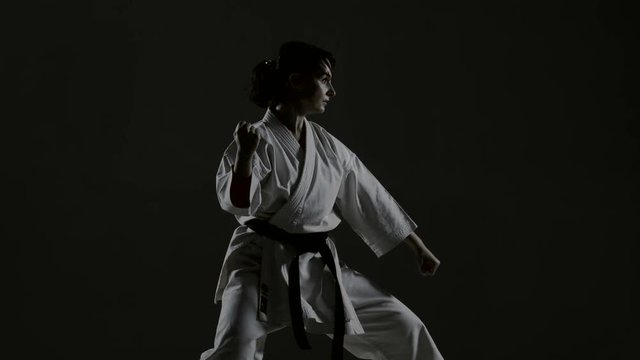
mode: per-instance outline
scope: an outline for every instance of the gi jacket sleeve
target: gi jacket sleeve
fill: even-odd
[[[350,158],[347,162],[346,169],[337,197],[336,204],[342,217],[373,251],[379,257],[385,254],[401,242],[418,227],[390,194],[355,155],[351,154]]]
[[[252,173],[249,198],[250,203],[247,208],[241,208],[237,207],[231,202],[230,191],[237,147],[234,142],[226,149],[223,156],[218,169],[216,179],[216,188],[218,199],[222,209],[235,215],[242,216],[255,216],[262,202],[261,189],[261,182],[270,173],[270,163],[267,156],[267,144],[263,141],[252,158]]]

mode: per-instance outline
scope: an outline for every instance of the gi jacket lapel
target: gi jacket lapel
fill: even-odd
[[[316,159],[316,150],[313,133],[313,129],[306,118],[304,121],[305,135],[303,162],[299,168],[297,179],[290,194],[288,201],[270,218],[270,222],[286,230],[293,230],[299,225],[304,205],[305,196],[308,192],[312,182]],[[289,133],[289,136],[295,141],[293,134]],[[296,145],[301,146],[299,145],[296,140]]]
[[[289,320],[288,301],[288,279],[287,268],[294,254],[286,250],[280,242],[266,241],[263,245],[259,294],[258,319],[276,324],[285,323]],[[304,123],[305,131],[304,153],[301,155],[303,163],[299,164],[297,176],[288,200],[269,218],[269,222],[288,232],[300,233],[305,220],[304,208],[309,192],[316,190],[312,188],[318,161],[318,150],[315,140],[314,127],[305,119]],[[338,283],[323,287],[324,291],[328,291],[331,298],[331,292],[341,291],[345,314],[345,333],[352,335],[365,333],[344,287],[338,254],[333,240],[326,238],[332,256],[337,277]],[[299,258],[300,275],[307,280],[301,281],[301,292],[307,293],[314,292],[304,287],[311,285],[322,279],[333,283],[330,270],[325,270],[325,264],[318,254],[306,253]],[[318,302],[323,298],[302,297],[302,309],[306,319],[305,326],[319,333],[331,333],[333,329],[333,311],[317,312],[314,305],[324,309],[329,308],[327,304],[319,306]],[[300,155],[300,145],[291,132],[272,113],[268,113],[270,120],[277,121],[269,126],[282,145],[284,149]]]

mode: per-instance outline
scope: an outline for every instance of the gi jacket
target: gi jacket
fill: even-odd
[[[214,301],[219,302],[232,272],[242,266],[243,247],[252,242],[260,242],[262,250],[258,311],[256,315],[259,320],[275,326],[290,323],[287,294],[288,279],[287,266],[295,254],[281,244],[261,236],[242,224],[253,218],[264,219],[290,233],[327,232],[336,228],[343,218],[378,257],[388,252],[415,230],[417,226],[388,192],[368,170],[353,152],[318,124],[305,119],[305,149],[301,146],[289,129],[268,108],[263,118],[254,125],[261,137],[256,153],[253,158],[249,208],[237,208],[230,201],[230,186],[237,148],[234,141],[226,149],[218,169],[216,181],[217,194],[222,209],[234,214],[240,224],[232,236],[220,274]],[[300,275],[302,304],[306,330],[313,333],[333,333],[333,303],[335,287],[331,273],[318,254],[307,253],[300,256]],[[340,266],[337,266],[339,285],[344,300],[345,316],[345,334],[363,334],[363,329],[341,280]],[[326,239],[336,264],[341,264],[333,240],[330,236]]]

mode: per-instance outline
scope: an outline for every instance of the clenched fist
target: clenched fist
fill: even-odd
[[[418,264],[420,271],[423,276],[433,276],[440,265],[440,261],[427,249],[424,249],[418,253]]]
[[[248,157],[254,154],[260,141],[260,136],[254,126],[251,125],[245,121],[239,122],[234,131],[234,139],[238,148],[238,153],[242,155]]]

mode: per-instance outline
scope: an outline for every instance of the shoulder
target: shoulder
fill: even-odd
[[[316,140],[320,142],[323,146],[325,148],[335,154],[335,155],[345,165],[350,163],[355,155],[345,144],[323,127],[315,122],[309,121],[309,123],[314,130],[314,134],[316,135]]]

